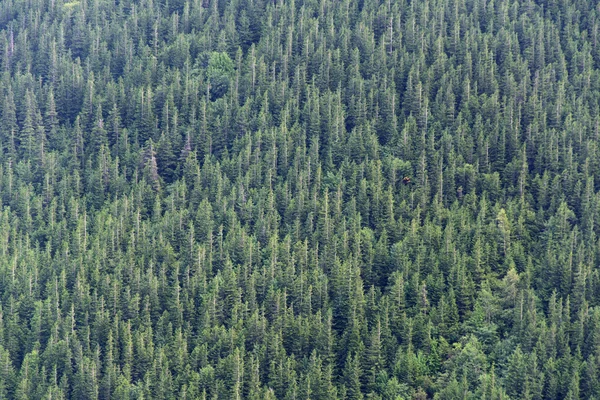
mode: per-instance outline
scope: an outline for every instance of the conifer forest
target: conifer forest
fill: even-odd
[[[600,3],[590,0],[0,0],[0,399],[35,400],[369,400],[509,400],[574,399],[600,400]]]

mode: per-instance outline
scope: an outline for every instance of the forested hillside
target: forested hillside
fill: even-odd
[[[1,0],[0,17],[0,399],[383,399],[600,399],[600,5],[590,0],[43,0]]]

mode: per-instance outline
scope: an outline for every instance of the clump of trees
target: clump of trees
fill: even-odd
[[[140,1],[13,1],[0,4],[0,398],[15,399],[589,399],[600,398],[600,358],[599,191],[600,9],[592,2],[445,0],[240,2],[211,0]]]

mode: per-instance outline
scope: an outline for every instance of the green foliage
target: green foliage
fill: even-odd
[[[207,78],[210,86],[208,90],[210,91],[212,100],[222,97],[229,89],[234,70],[234,63],[226,52],[212,52],[209,57],[207,71]]]
[[[598,240],[600,234],[599,137],[600,93],[600,10],[595,2],[502,0],[348,1],[74,1],[12,0],[0,5],[0,399],[600,399],[600,278]]]

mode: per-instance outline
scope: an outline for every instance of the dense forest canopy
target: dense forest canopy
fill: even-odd
[[[587,0],[1,0],[0,11],[0,399],[489,399],[600,399],[600,4]]]

